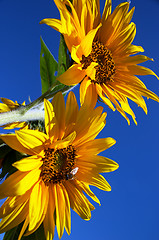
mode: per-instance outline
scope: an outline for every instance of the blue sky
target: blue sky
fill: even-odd
[[[159,147],[159,104],[151,100],[147,101],[148,115],[146,116],[142,109],[133,103],[130,104],[135,112],[138,124],[137,127],[132,121],[129,127],[126,121],[117,111],[113,112],[104,105],[104,111],[108,112],[106,128],[99,134],[99,137],[114,137],[118,143],[102,154],[118,162],[120,166],[118,170],[104,175],[112,187],[112,192],[104,192],[95,188],[92,189],[101,201],[101,206],[94,204],[96,208],[92,213],[92,219],[87,222],[81,219],[77,214],[72,211],[72,231],[69,237],[65,232],[62,239],[68,240],[89,239],[94,240],[98,239],[105,240],[151,240],[149,239],[158,240],[159,236],[158,224],[159,218],[159,191],[158,187],[159,179],[159,155],[158,151]],[[40,70],[40,36],[41,36],[57,60],[58,55],[59,33],[45,25],[39,25],[40,20],[47,17],[59,18],[59,14],[53,1],[49,0],[29,0],[25,1],[15,0],[0,0],[0,17],[1,27],[0,50],[0,77],[1,81],[0,96],[16,100],[20,103],[24,101],[28,102],[28,97],[34,100],[41,95]],[[143,65],[150,68],[159,75],[159,56],[158,43],[159,35],[158,31],[159,15],[159,0],[132,0],[129,7],[136,7],[133,19],[137,26],[137,32],[134,44],[143,46],[145,50],[145,55],[154,58],[155,62],[148,62]],[[159,95],[159,82],[154,76],[148,76],[144,77],[140,77],[149,89]],[[113,0],[113,9],[122,1]],[[78,86],[74,91],[78,98]],[[104,0],[102,0],[100,5],[104,6]],[[58,239],[56,233],[54,240]]]

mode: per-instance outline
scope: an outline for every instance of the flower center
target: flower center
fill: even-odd
[[[96,71],[95,79],[91,79],[92,82],[100,84],[106,83],[113,80],[114,75],[116,70],[115,69],[115,63],[112,57],[111,51],[103,44],[98,41],[94,41],[92,45],[92,50],[90,54],[86,57],[83,54],[81,62],[83,65],[82,69],[87,69],[87,68],[91,63],[92,62],[98,63],[97,67],[96,65],[95,67]]]
[[[47,185],[50,183],[60,183],[66,180],[72,179],[74,175],[73,174],[72,172],[75,164],[75,156],[76,158],[75,148],[71,145],[70,144],[67,148],[59,149],[53,149],[49,148],[45,150],[45,157],[41,160],[43,160],[43,164],[41,167],[41,175],[40,175],[44,183]]]

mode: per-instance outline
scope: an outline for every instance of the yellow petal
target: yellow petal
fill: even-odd
[[[85,183],[81,181],[79,181],[76,179],[78,185],[79,185],[83,192],[84,192],[96,202],[100,205],[101,205],[99,200],[91,190],[88,184]]]
[[[131,65],[127,67],[130,74],[139,75],[153,75],[157,77],[159,80],[159,77],[150,69],[142,66],[136,65]]]
[[[96,108],[92,114],[94,114],[94,116],[90,117],[86,123],[82,125],[75,128],[75,129],[77,133],[76,142],[73,144],[76,144],[78,146],[95,138],[98,134],[104,127],[106,122],[105,120],[106,116],[106,113],[101,114],[101,112],[102,108],[98,107],[99,108]]]
[[[10,214],[11,214],[12,211],[18,206],[24,203],[25,202],[27,202],[30,197],[30,194],[31,190],[30,190],[25,193],[25,194],[17,196],[12,197],[8,197],[0,208],[0,218],[3,218]]]
[[[124,24],[127,24],[127,26],[130,22],[133,16],[133,15],[135,9],[135,7],[133,7],[126,15],[125,17]]]
[[[40,24],[44,24],[43,23],[48,25],[49,26],[62,33],[62,26],[61,21],[57,19],[47,18],[45,20],[44,18],[41,22],[40,20]]]
[[[112,5],[111,0],[106,0],[105,3],[104,10],[102,16],[102,24],[105,20],[106,22],[106,20],[111,13],[111,7]]]
[[[65,118],[66,128],[65,132],[66,132],[69,125],[74,125],[76,121],[78,112],[78,105],[76,99],[76,98],[73,92],[71,91],[68,95],[66,103],[66,111]]]
[[[113,53],[113,55],[120,54],[120,52],[123,52],[132,42],[133,41],[136,34],[136,27],[134,23],[130,23],[118,36],[113,42],[111,42],[109,46],[111,50]]]
[[[124,2],[124,3],[119,4],[115,9],[111,16],[110,15],[109,22],[111,18],[111,22],[110,27],[112,24],[113,30],[113,32],[110,39],[108,41],[107,44],[109,44],[108,42],[113,41],[116,37],[123,29],[123,24],[124,26],[126,16],[129,8],[129,4],[128,2]]]
[[[20,105],[16,102],[14,103],[12,100],[5,98],[1,98],[1,101],[5,104],[11,109],[14,109]]]
[[[57,184],[54,186],[55,194],[55,198],[56,214],[56,225],[59,238],[61,238],[63,234],[64,230],[65,220],[65,200],[64,196],[63,191],[59,184]]]
[[[25,236],[29,235],[33,232],[40,226],[43,221],[44,220],[48,205],[48,189],[42,181],[36,183],[31,193],[29,203],[29,226],[27,231],[25,234]]]
[[[73,45],[71,49],[71,57],[74,61],[75,62],[78,64],[81,64],[81,56],[79,56],[77,55],[79,47],[81,46],[79,45],[75,46]]]
[[[71,16],[74,16],[72,17],[72,21],[74,24],[74,28],[76,28],[76,32],[77,30],[79,37],[80,35],[81,40],[84,36],[84,32],[81,30],[83,30],[80,24],[79,19],[77,12],[76,12],[74,7],[70,1],[67,1],[68,6],[70,6],[71,10]],[[58,0],[54,0],[56,1]],[[69,26],[68,27],[69,29]]]
[[[132,116],[133,120],[137,126],[137,124],[136,117],[134,113],[130,107],[126,97],[125,96],[125,101],[120,101],[121,106],[124,111]]]
[[[61,25],[59,28],[59,23],[54,22],[54,27],[57,27],[63,35],[65,39],[65,41],[70,52],[73,45],[78,45],[83,37],[84,37],[82,29],[80,25],[79,20],[77,14],[72,5],[69,1],[67,1],[67,5],[71,10],[68,10],[68,8],[66,8],[65,2],[62,2],[58,0],[56,0],[54,1],[58,8],[60,13],[61,19]],[[71,11],[71,13],[69,12]]]
[[[112,90],[108,87],[106,86],[107,85],[103,86],[104,93],[107,95],[110,100],[116,107],[116,108],[127,121],[130,126],[130,122],[128,118],[125,113],[121,107],[118,103],[113,95],[114,94],[113,90]]]
[[[145,112],[146,114],[147,112],[147,108],[144,100],[140,94],[128,85],[124,85],[112,84],[112,88],[116,91],[117,91],[125,96],[129,98],[142,108]],[[120,103],[122,103],[125,101],[120,101]]]
[[[96,168],[98,173],[107,172],[111,172],[116,170],[119,166],[116,162],[108,158],[102,156],[98,156],[94,155],[96,156],[88,155],[86,152],[85,155],[78,158],[78,165],[80,169],[80,166],[86,167],[90,167],[90,170],[92,167],[95,171],[96,170]],[[87,159],[86,157],[87,155]]]
[[[47,209],[45,218],[43,224],[44,222],[44,228],[46,239],[47,240],[52,240],[54,236],[55,224],[54,216],[55,204],[54,187],[52,184],[50,184],[49,189],[49,196],[48,207]]]
[[[20,205],[18,204],[17,203],[17,197],[8,197],[5,201],[0,208],[0,218],[3,218],[8,215],[15,209],[17,205]]]
[[[115,110],[115,109],[112,103],[111,102],[105,95],[101,85],[97,84],[96,85],[96,90],[99,96],[103,101],[105,104],[109,106],[109,108],[111,108],[114,112]]]
[[[98,0],[94,0],[96,1],[89,1],[90,6],[86,7],[89,9],[90,20],[91,21],[89,22],[93,21],[93,27],[90,22],[90,29],[89,30],[93,28],[96,28],[99,24],[101,21],[100,6],[100,4]]]
[[[34,170],[32,169],[39,169],[42,164],[42,161],[39,161],[42,159],[38,156],[34,155],[34,156],[27,157],[22,159],[21,160],[14,163],[12,165],[22,172]]]
[[[156,94],[149,90],[141,87],[135,86],[134,87],[141,95],[146,97],[149,98],[150,98],[158,102],[159,102],[159,98]]]
[[[82,156],[83,155],[88,153],[89,156],[91,153],[91,157],[92,155],[96,155],[105,150],[109,148],[115,144],[116,142],[113,138],[107,137],[109,138],[95,139],[82,144],[80,145],[82,146],[78,147],[78,154]]]
[[[74,144],[78,146],[83,143],[91,140],[94,139],[103,128],[105,125],[105,123],[106,113],[101,114],[103,109],[102,107],[99,107],[95,109],[89,109],[85,108],[85,111],[79,111],[79,112],[76,124],[74,130],[76,131],[77,135]],[[82,110],[83,106],[82,106],[80,110]],[[90,111],[91,110],[93,111]]]
[[[71,227],[71,222],[70,207],[70,202],[68,194],[64,186],[62,184],[61,187],[62,188],[65,200],[65,228],[68,234],[69,235],[70,235]]]
[[[73,184],[73,181],[68,181],[70,182],[65,182],[65,186],[67,190],[69,196],[71,207],[81,218],[85,220],[89,220],[91,218],[91,214],[89,206],[86,200],[86,198],[82,192],[83,191],[79,191]]]
[[[80,101],[82,101],[81,103],[82,107],[83,108],[79,111],[81,111],[85,109],[87,112],[87,109],[94,109],[96,105],[97,101],[97,97],[96,88],[94,83],[91,83],[91,81],[87,79],[86,81],[88,82],[85,82],[85,80],[81,83],[80,90],[80,95],[84,95],[82,96],[80,96]],[[82,97],[83,101],[81,100]]]
[[[84,102],[84,101],[88,86],[92,83],[91,82],[88,78],[89,77],[85,77],[83,81],[81,82],[80,87],[80,102],[82,106]]]
[[[10,109],[6,104],[2,103],[0,103],[0,114],[2,112],[6,112],[10,111]]]
[[[19,237],[18,235],[18,240],[20,240],[22,237],[29,223],[29,215],[28,215],[25,220],[20,232]]]
[[[82,70],[81,65],[82,64],[73,64],[68,70],[58,77],[57,76],[57,80],[64,84],[69,86],[71,85],[75,85],[82,81],[86,74],[84,70]]]
[[[50,138],[45,134],[44,133],[37,131],[39,130],[33,130],[27,129],[29,130],[22,130],[16,131],[16,134],[17,138],[22,145],[26,148],[31,149],[31,151],[35,153],[35,154],[39,154],[44,148],[44,146],[45,142]]]
[[[86,58],[91,52],[92,48],[92,44],[96,34],[98,30],[101,26],[101,24],[99,24],[99,26],[95,29],[92,30],[83,38],[77,51],[77,55],[79,58],[83,58],[82,57],[83,54]]]
[[[91,7],[88,1],[83,4],[82,5],[82,10],[80,16],[78,13],[78,15],[81,20],[80,23],[81,21],[81,27],[83,31],[83,35],[86,35],[92,28],[93,30],[93,23],[94,17],[92,15]],[[94,23],[94,27],[96,27],[95,25]],[[99,24],[99,23],[100,22],[96,23]],[[77,9],[76,11],[78,11]]]
[[[45,126],[46,134],[50,137],[54,136],[53,135],[53,128],[55,124],[54,117],[55,119],[55,115],[52,104],[48,101],[49,100],[44,99],[44,103],[45,115]]]
[[[19,152],[25,153],[29,155],[34,155],[34,151],[31,150],[33,149],[29,149],[23,146],[18,140],[15,134],[2,134],[0,137],[6,144],[15,150]]]
[[[92,173],[88,171],[84,171],[82,172],[78,171],[77,174],[77,178],[81,181],[83,181],[90,185],[96,186],[98,188],[105,191],[111,191],[111,186],[109,184],[102,175],[98,174],[98,175],[96,174],[95,176],[95,172],[93,173]]]
[[[125,65],[132,65],[141,63],[149,60],[153,61],[153,59],[143,55],[138,55],[134,56],[131,56],[123,58],[117,58],[117,56],[115,60],[114,58],[115,63],[122,66]]]
[[[112,14],[108,16],[106,22],[102,17],[102,27],[100,30],[100,41],[108,46],[109,44],[115,40],[117,35],[123,30],[123,26],[125,22],[125,18],[128,10],[129,4],[128,2],[124,2],[124,3],[119,4],[115,9]],[[108,4],[110,4],[109,1]]]
[[[99,64],[95,62],[91,62],[91,63],[87,68],[85,71],[86,71],[86,74],[88,77],[89,78],[92,80],[95,80],[96,73],[96,69],[94,68]]]
[[[63,135],[64,137],[65,127],[65,105],[64,98],[61,92],[57,93],[54,97],[52,101],[52,104],[54,109],[55,115],[57,122],[59,130],[58,133],[58,139],[62,139]]]
[[[72,133],[62,140],[57,141],[51,145],[51,148],[56,148],[54,149],[59,148],[57,149],[65,148],[69,145],[72,144],[73,140],[74,141],[76,137],[76,132],[75,131],[73,132]]]
[[[9,196],[13,196],[22,195],[28,190],[38,181],[41,171],[36,169],[29,172],[22,172],[18,171],[9,176],[0,186],[0,198],[4,198]]]
[[[23,222],[27,215],[28,211],[28,206],[27,202],[23,202],[25,203],[22,203],[15,208],[11,213],[1,220],[0,225],[0,233],[2,233],[11,229],[12,228],[13,228],[18,225],[22,222]]]
[[[131,43],[131,45],[126,48],[128,49],[126,49],[120,54],[125,55],[132,55],[140,52],[144,52],[144,49],[140,46],[132,45]]]
[[[141,87],[145,89],[146,89],[146,87],[144,83],[137,77],[126,72],[122,72],[120,73],[118,72],[115,77],[115,80],[117,83],[129,85],[134,87],[136,86]]]
[[[8,124],[1,126],[5,129],[8,129],[21,128],[21,129],[25,127],[27,128],[27,123],[25,122],[15,122],[13,123]]]

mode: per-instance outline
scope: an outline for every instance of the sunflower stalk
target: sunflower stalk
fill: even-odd
[[[43,103],[44,99],[50,99],[54,97],[54,95],[60,91],[65,95],[67,92],[72,91],[70,90],[74,87],[66,86],[65,86],[61,89],[56,89],[56,86],[52,86],[43,94],[38,98],[29,104],[25,106],[21,106],[18,108],[9,112],[0,113],[0,126],[1,126],[15,122],[21,122],[25,121],[25,122],[29,121],[40,120],[44,120],[44,114]]]

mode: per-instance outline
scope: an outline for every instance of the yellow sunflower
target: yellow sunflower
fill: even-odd
[[[134,11],[133,7],[129,12],[129,3],[125,2],[118,5],[111,14],[111,0],[106,0],[102,18],[100,15],[100,11],[99,0],[73,0],[72,3],[67,0],[63,1],[59,0],[54,0],[54,1],[60,12],[61,20],[55,19],[45,19],[40,22],[45,23],[63,34],[68,48],[75,63],[63,74],[57,78],[62,83],[66,85],[74,85],[80,83],[80,100],[82,105],[83,103],[87,87],[91,84],[95,90],[95,95],[97,94],[103,101],[106,104],[114,111],[115,107],[127,120],[130,123],[126,113],[130,114],[136,124],[135,115],[128,103],[128,98],[135,102],[139,106],[147,113],[147,108],[143,96],[147,97],[159,102],[159,97],[149,90],[148,90],[144,84],[136,75],[154,75],[158,78],[154,72],[148,68],[137,65],[148,60],[153,60],[153,59],[143,55],[130,56],[144,51],[141,46],[131,45],[136,33],[136,25],[131,21]]]
[[[0,113],[7,112],[14,110],[20,107],[21,106],[25,106],[25,101],[21,104],[20,105],[17,101],[13,102],[12,100],[5,98],[0,98],[2,102],[1,104],[0,102]],[[8,124],[1,126],[5,128],[4,129],[22,128],[26,126],[26,123],[24,122],[17,122],[9,124]]]
[[[0,198],[8,197],[4,204],[0,207],[0,217],[2,220],[0,223],[0,233],[9,230],[24,221],[18,240],[20,240],[23,235],[26,236],[32,233],[43,223],[45,234],[47,240],[53,240],[55,225],[56,225],[58,235],[61,239],[65,228],[68,234],[70,234],[71,221],[70,212],[70,207],[83,219],[88,221],[91,217],[91,212],[95,207],[89,202],[85,195],[86,194],[96,202],[100,204],[99,200],[90,189],[89,185],[95,186],[106,191],[110,191],[111,187],[105,179],[100,173],[113,171],[118,168],[118,164],[108,158],[96,155],[115,144],[115,140],[111,138],[98,139],[94,139],[105,125],[105,121],[106,113],[102,113],[102,107],[94,108],[97,99],[86,99],[79,111],[77,102],[74,94],[70,92],[65,106],[64,99],[61,93],[55,94],[52,104],[46,100],[44,101],[45,113],[45,126],[46,134],[37,130],[20,130],[13,134],[1,135],[1,137],[9,146],[18,151],[30,155],[13,164],[18,170],[6,179],[0,186]],[[93,90],[90,86],[88,95],[93,96]]]

